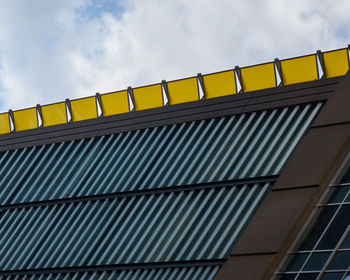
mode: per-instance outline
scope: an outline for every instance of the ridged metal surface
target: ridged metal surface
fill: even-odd
[[[228,256],[229,252],[241,231],[269,189],[270,184],[266,183],[262,185],[258,184],[166,193],[113,199],[51,205],[26,208],[17,208],[1,212],[0,221],[0,270],[20,270],[24,269],[81,266],[114,264],[214,259],[220,259]]]
[[[24,275],[6,276],[0,277],[0,280],[71,280],[136,280],[134,279],[143,280],[212,280],[221,266],[205,266],[177,268],[142,269],[132,270],[113,271],[97,272],[64,273],[54,274],[32,275]]]
[[[5,204],[98,194],[132,190],[211,182],[278,174],[292,151],[303,135],[321,107],[321,103],[282,108],[208,120],[196,121],[96,138],[68,142],[4,152],[0,156],[0,203]]]

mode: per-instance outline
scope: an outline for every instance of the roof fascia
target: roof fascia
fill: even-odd
[[[311,102],[323,101],[328,99],[342,77],[303,83],[282,87],[278,87],[269,89],[198,101],[135,112],[77,122],[73,122],[65,124],[48,127],[43,127],[31,130],[0,135],[0,152],[3,151],[48,144],[85,138],[89,138],[123,132],[197,120],[205,119],[244,113]]]

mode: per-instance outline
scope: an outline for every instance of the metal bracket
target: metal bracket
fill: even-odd
[[[11,109],[8,111],[9,117],[10,127],[10,131],[11,133],[15,131],[15,127],[14,116],[13,111]],[[12,124],[12,130],[11,127],[11,122]]]
[[[197,78],[203,93],[203,94],[202,98],[200,95],[200,91],[198,91],[199,99],[199,100],[204,99],[205,99],[206,92],[205,89],[203,77],[202,73],[198,73],[197,76]]]
[[[241,70],[239,66],[235,66],[234,69],[236,71],[234,71],[237,77],[240,84],[240,89],[238,93],[242,93],[243,91],[243,83],[242,79]]]
[[[66,109],[66,114],[68,124],[70,122],[72,122],[72,113],[70,100],[67,98],[65,99]],[[71,118],[68,118],[69,117]]]
[[[321,68],[323,73],[321,77],[318,78],[320,79],[324,79],[325,77],[325,67],[323,55],[321,51],[322,50],[317,50],[316,55],[320,64]]]
[[[276,86],[283,86],[283,82],[282,73],[280,61],[278,58],[275,58],[274,61],[274,65],[277,70],[280,80],[280,83]]]
[[[130,86],[127,87],[128,100],[129,106],[129,110],[130,112],[134,112],[135,110],[135,103],[132,87]],[[130,103],[129,103],[130,99],[132,103],[132,108]]]
[[[98,91],[95,95],[96,100],[97,112],[98,114],[98,108],[100,108],[101,114],[97,116],[99,117],[97,118],[101,118],[103,115],[102,103],[100,94]]]
[[[167,84],[166,80],[162,80],[161,83],[162,88],[167,100],[165,102],[164,97],[163,100],[163,106],[168,106],[169,104],[169,97]],[[161,96],[163,97],[163,95]]]
[[[42,105],[38,104],[36,106],[37,115],[39,115],[40,121],[39,123],[39,118],[37,121],[38,127],[43,127],[43,120],[41,106]],[[41,121],[41,125],[40,123]]]

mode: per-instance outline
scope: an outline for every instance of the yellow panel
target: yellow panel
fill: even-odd
[[[103,116],[107,116],[125,113],[129,112],[129,108],[127,91],[125,90],[126,91],[122,91],[111,93],[101,95],[101,100],[102,106]]]
[[[161,107],[163,106],[163,102],[161,84],[156,84],[158,85],[153,85],[145,87],[137,88],[133,89],[133,92],[135,104],[135,109],[136,111],[148,109],[152,108]]]
[[[28,109],[16,111],[13,112],[14,117],[14,121],[15,131],[20,131],[37,128],[38,126],[37,115],[36,108],[30,108]]]
[[[190,78],[186,79],[169,82],[167,83],[169,98],[169,104],[171,105],[188,102],[195,101],[199,99],[198,92],[197,78]]]
[[[276,87],[276,81],[274,63],[269,63],[250,67],[242,68],[241,72],[243,87],[243,92],[247,92]]]
[[[325,76],[326,78],[330,78],[345,75],[349,69],[348,54],[348,53],[347,49],[342,49],[340,50],[339,50],[323,53],[324,62],[325,66]]]
[[[234,72],[235,71],[232,70],[228,71],[205,75],[203,77],[204,84],[205,90],[205,95],[206,99],[229,95],[236,94],[236,86]]]
[[[303,57],[285,60],[281,61],[281,67],[283,83],[285,85],[295,84],[298,83],[310,81],[317,80],[318,78],[316,55],[311,55]]]
[[[0,134],[10,133],[10,129],[9,114],[7,113],[1,113],[0,116]]]
[[[62,103],[58,103],[49,105],[45,105],[41,107],[43,127],[49,126],[67,123],[67,118],[66,113],[65,102],[60,102]]]
[[[87,98],[79,99],[71,101],[72,120],[73,122],[85,120],[95,118],[97,118],[97,109],[96,104],[95,97],[89,97]]]

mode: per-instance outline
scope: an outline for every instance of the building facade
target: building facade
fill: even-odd
[[[280,279],[347,279],[350,263],[349,159],[350,143],[350,113],[348,109],[350,85],[348,48],[305,56],[235,69],[142,87],[46,105],[0,114],[0,279]]]

